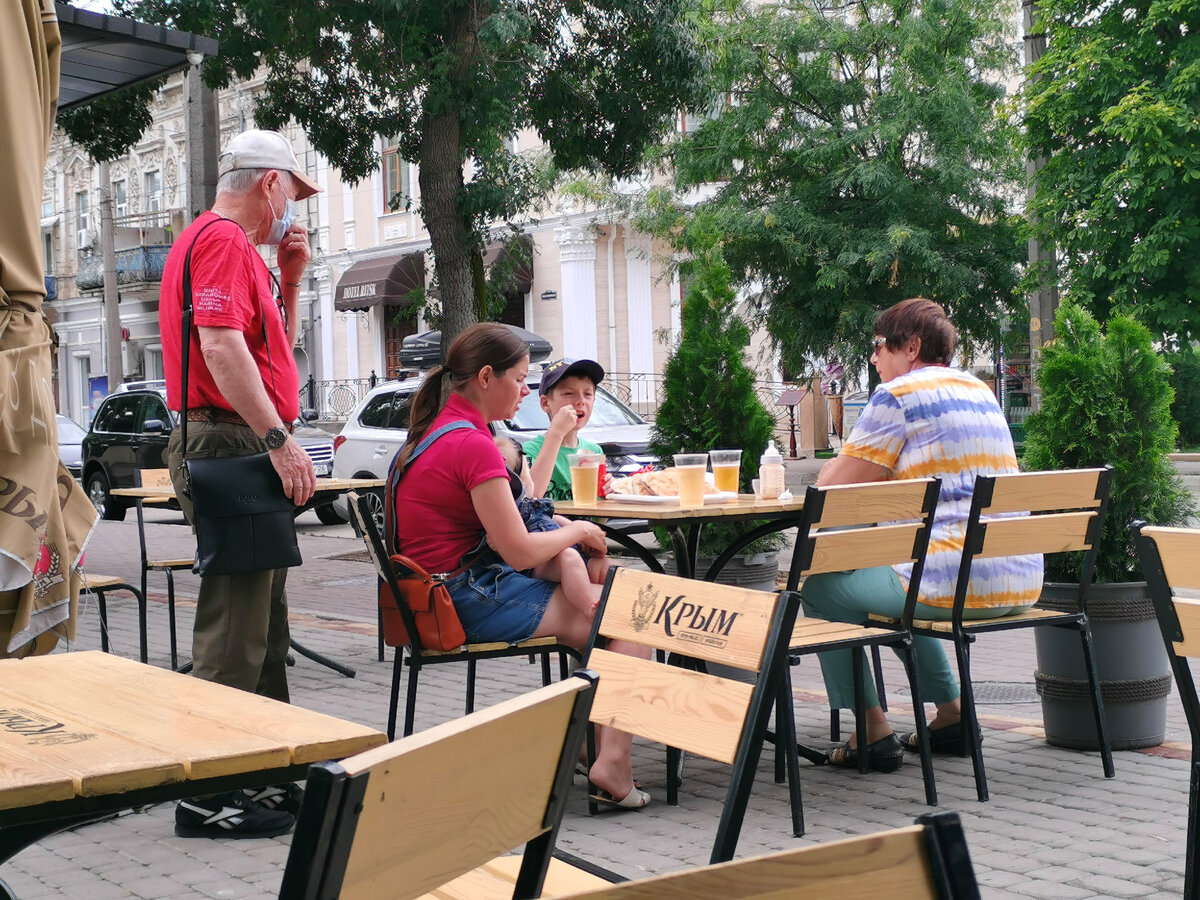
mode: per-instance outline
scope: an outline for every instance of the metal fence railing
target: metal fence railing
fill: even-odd
[[[316,381],[311,375],[300,391],[300,401],[301,407],[315,410],[319,421],[345,421],[351,411],[379,382],[373,370],[368,378],[329,380]]]

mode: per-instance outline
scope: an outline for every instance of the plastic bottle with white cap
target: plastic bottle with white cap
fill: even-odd
[[[772,440],[760,459],[759,480],[761,499],[777,499],[786,490],[785,477],[785,470],[782,457]]]

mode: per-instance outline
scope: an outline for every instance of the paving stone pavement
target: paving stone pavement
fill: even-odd
[[[969,760],[935,757],[940,808],[961,814],[984,897],[1046,898],[1177,897],[1182,894],[1189,749],[1187,726],[1177,699],[1170,699],[1165,745],[1149,750],[1116,753],[1117,778],[1104,780],[1098,755],[1051,747],[1045,743],[1039,705],[1009,687],[1032,683],[1035,666],[1032,635],[1010,631],[978,645],[972,659],[977,685],[995,685],[998,702],[981,705],[991,801],[977,802]],[[21,898],[256,898],[276,896],[291,837],[245,841],[188,840],[173,835],[173,804],[162,805],[49,837],[0,866],[0,875]],[[352,680],[299,656],[290,672],[293,703],[383,729],[392,663],[376,659],[372,569],[365,563],[341,558],[362,546],[344,529],[306,528],[300,540],[306,563],[288,576],[294,638],[358,669]],[[635,772],[656,801],[645,810],[587,816],[583,780],[579,777],[560,832],[559,846],[633,878],[706,863],[730,770],[719,764],[689,756],[678,807],[665,804],[665,762],[662,748],[639,741],[635,747]],[[801,764],[807,834],[791,836],[786,787],[773,782],[773,750],[764,750],[738,849],[739,857],[902,826],[927,809],[915,759],[893,775],[866,775]],[[137,580],[136,518],[125,522],[102,522],[87,549],[87,568]],[[423,672],[417,717],[419,729],[462,714],[466,667],[442,666]],[[815,745],[828,745],[828,714],[818,666],[810,659],[793,671],[798,734]],[[540,685],[540,669],[522,659],[481,662],[477,708]],[[189,532],[176,513],[150,512],[148,540],[155,554],[191,553]],[[137,658],[136,604],[115,595],[108,600],[112,651]],[[151,576],[150,663],[168,665],[165,581]],[[898,729],[913,727],[900,664],[888,657],[885,662],[892,721]],[[185,572],[177,580],[182,658],[187,659],[197,579]],[[84,598],[75,649],[99,648],[95,603]]]

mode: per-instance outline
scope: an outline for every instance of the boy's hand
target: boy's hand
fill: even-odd
[[[556,437],[559,441],[568,434],[575,430],[578,422],[578,417],[573,406],[568,405],[557,410],[551,420],[547,435]]]

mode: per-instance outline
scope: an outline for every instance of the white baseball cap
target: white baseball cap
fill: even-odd
[[[249,130],[232,138],[218,158],[218,175],[222,176],[231,171],[242,169],[271,169],[289,172],[296,181],[299,187],[297,199],[304,199],[322,190],[316,182],[304,173],[289,141],[280,132],[260,130]]]

